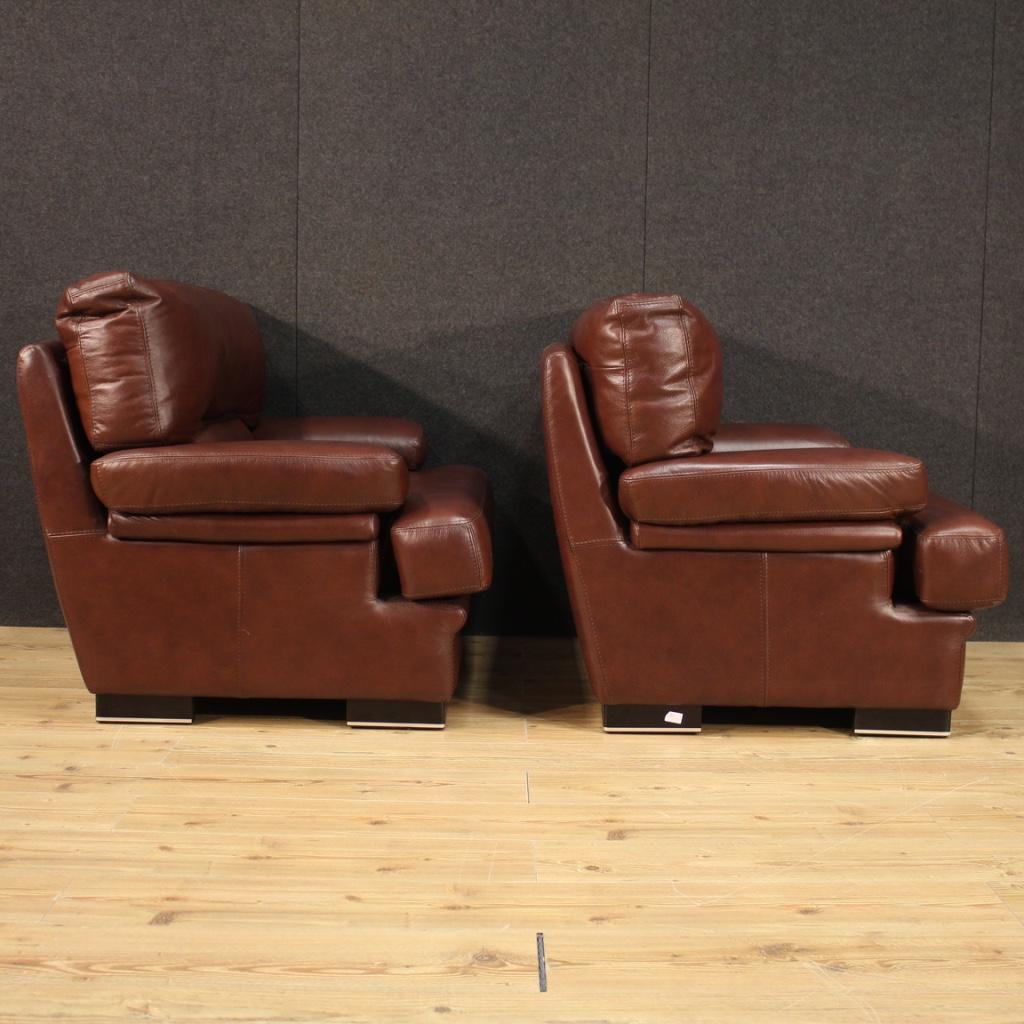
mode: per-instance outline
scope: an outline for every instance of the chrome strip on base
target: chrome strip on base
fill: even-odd
[[[96,723],[115,724],[131,724],[135,723],[144,724],[193,724],[193,718],[157,718],[135,717],[102,717],[96,716]]]
[[[607,733],[634,733],[657,734],[663,733],[678,734],[699,734],[702,730],[698,727],[692,728],[678,727],[614,727],[603,726],[603,731]]]
[[[400,729],[441,730],[445,728],[444,723],[433,724],[390,722],[358,721],[349,720],[347,724],[351,727]]]
[[[951,730],[943,731],[934,731],[887,729],[854,729],[854,735],[871,736],[897,736],[931,738],[948,738],[951,734]]]

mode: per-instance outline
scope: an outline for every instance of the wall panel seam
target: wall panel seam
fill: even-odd
[[[973,452],[971,466],[971,507],[975,508],[979,442],[986,297],[986,283],[988,256],[989,213],[992,169],[991,164],[994,106],[994,89],[996,66],[996,37],[998,17],[998,0],[993,0],[990,63],[990,85],[986,158],[982,256],[981,265],[979,333],[976,372],[976,402],[974,424]]]

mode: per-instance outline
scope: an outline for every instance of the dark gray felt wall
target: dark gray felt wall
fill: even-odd
[[[548,505],[538,407],[537,356],[594,297],[641,288],[679,290],[706,308],[724,338],[728,417],[830,423],[863,445],[895,448],[925,457],[936,486],[1006,525],[1016,552],[1023,539],[1024,358],[1016,341],[1024,319],[1024,4],[1001,0],[607,0],[449,3],[319,0],[87,2],[16,0],[0,7],[0,300],[6,365],[23,342],[51,335],[50,316],[61,286],[94,270],[121,266],[219,287],[255,305],[267,336],[275,412],[401,414],[425,422],[436,461],[475,462],[491,474],[500,508],[496,586],[477,605],[472,626],[478,632],[549,633],[571,629]],[[36,525],[10,371],[0,379],[5,479],[0,623],[60,622]],[[1024,639],[1024,579],[1017,572],[1011,605],[981,618],[983,638]]]

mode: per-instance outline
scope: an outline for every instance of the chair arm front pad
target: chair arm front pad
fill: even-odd
[[[467,595],[487,589],[491,584],[493,563],[491,533],[493,503],[487,479],[479,469],[467,466],[446,466],[412,474],[407,502],[391,528],[391,539],[403,596],[412,600]]]
[[[97,496],[109,510],[128,513],[279,512],[335,513],[393,511],[402,505],[408,489],[408,472],[403,459],[388,447],[335,442],[241,441],[237,442],[199,443],[117,451],[93,461],[90,476]]]
[[[338,441],[389,447],[402,456],[410,470],[420,469],[426,459],[427,446],[423,428],[413,421],[390,417],[319,416],[266,419],[253,431],[256,438],[262,440]]]
[[[888,452],[840,447],[819,448],[711,454],[632,467],[621,474],[618,493],[623,513],[635,522],[669,525],[711,523],[867,519],[893,519],[925,507],[928,480],[920,460]]]
[[[941,611],[966,611],[990,608],[1002,603],[1007,596],[1009,568],[1008,547],[1003,530],[978,513],[936,494],[930,494],[927,506],[904,522],[904,544],[900,556],[912,562],[914,588],[919,601],[928,608]]]

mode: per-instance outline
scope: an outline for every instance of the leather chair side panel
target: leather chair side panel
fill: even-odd
[[[241,584],[239,617],[240,649],[239,687],[243,695],[287,694],[299,698],[344,697],[442,702],[450,699],[457,683],[459,660],[459,631],[467,620],[467,600],[416,602],[400,598],[378,600],[378,544],[359,544],[243,547],[240,552]]]
[[[765,583],[765,618],[768,638],[765,704],[781,706],[906,708],[953,710],[958,706],[962,687],[965,645],[975,626],[972,615],[933,612],[917,604],[893,604],[894,553],[890,552],[846,554],[762,554]]]
[[[616,499],[593,428],[577,359],[565,344],[555,344],[546,349],[542,358],[542,403],[549,484],[558,537],[571,546],[602,540],[622,540],[624,534]]]
[[[51,541],[50,556],[72,642],[86,686],[92,693],[235,696],[238,652],[237,591],[237,547],[225,545],[121,541],[102,535],[60,537]]]
[[[566,344],[553,344],[543,352],[541,364],[542,390],[542,412],[549,490],[563,569],[569,591],[572,614],[593,689],[598,694],[602,676],[596,651],[599,639],[593,628],[588,596],[575,552],[576,548],[624,540],[624,536],[610,482],[591,422],[577,359]]]
[[[573,554],[579,576],[579,589],[585,596],[584,650],[594,694],[603,704],[719,704],[747,706],[762,704],[765,645],[759,553],[639,551],[618,542],[580,547]]]
[[[362,698],[447,701],[456,687],[459,661],[458,633],[467,618],[467,602],[381,600],[377,594],[377,543],[242,545],[120,541],[100,534],[60,537],[51,548],[55,574],[61,580],[65,614],[86,686],[93,693],[150,694],[226,697]]]
[[[89,532],[105,533],[106,511],[94,495],[89,478],[90,464],[95,455],[85,438],[77,413],[66,359],[62,345],[56,340],[26,346],[20,351],[17,362],[17,385],[39,515],[46,538]]]

